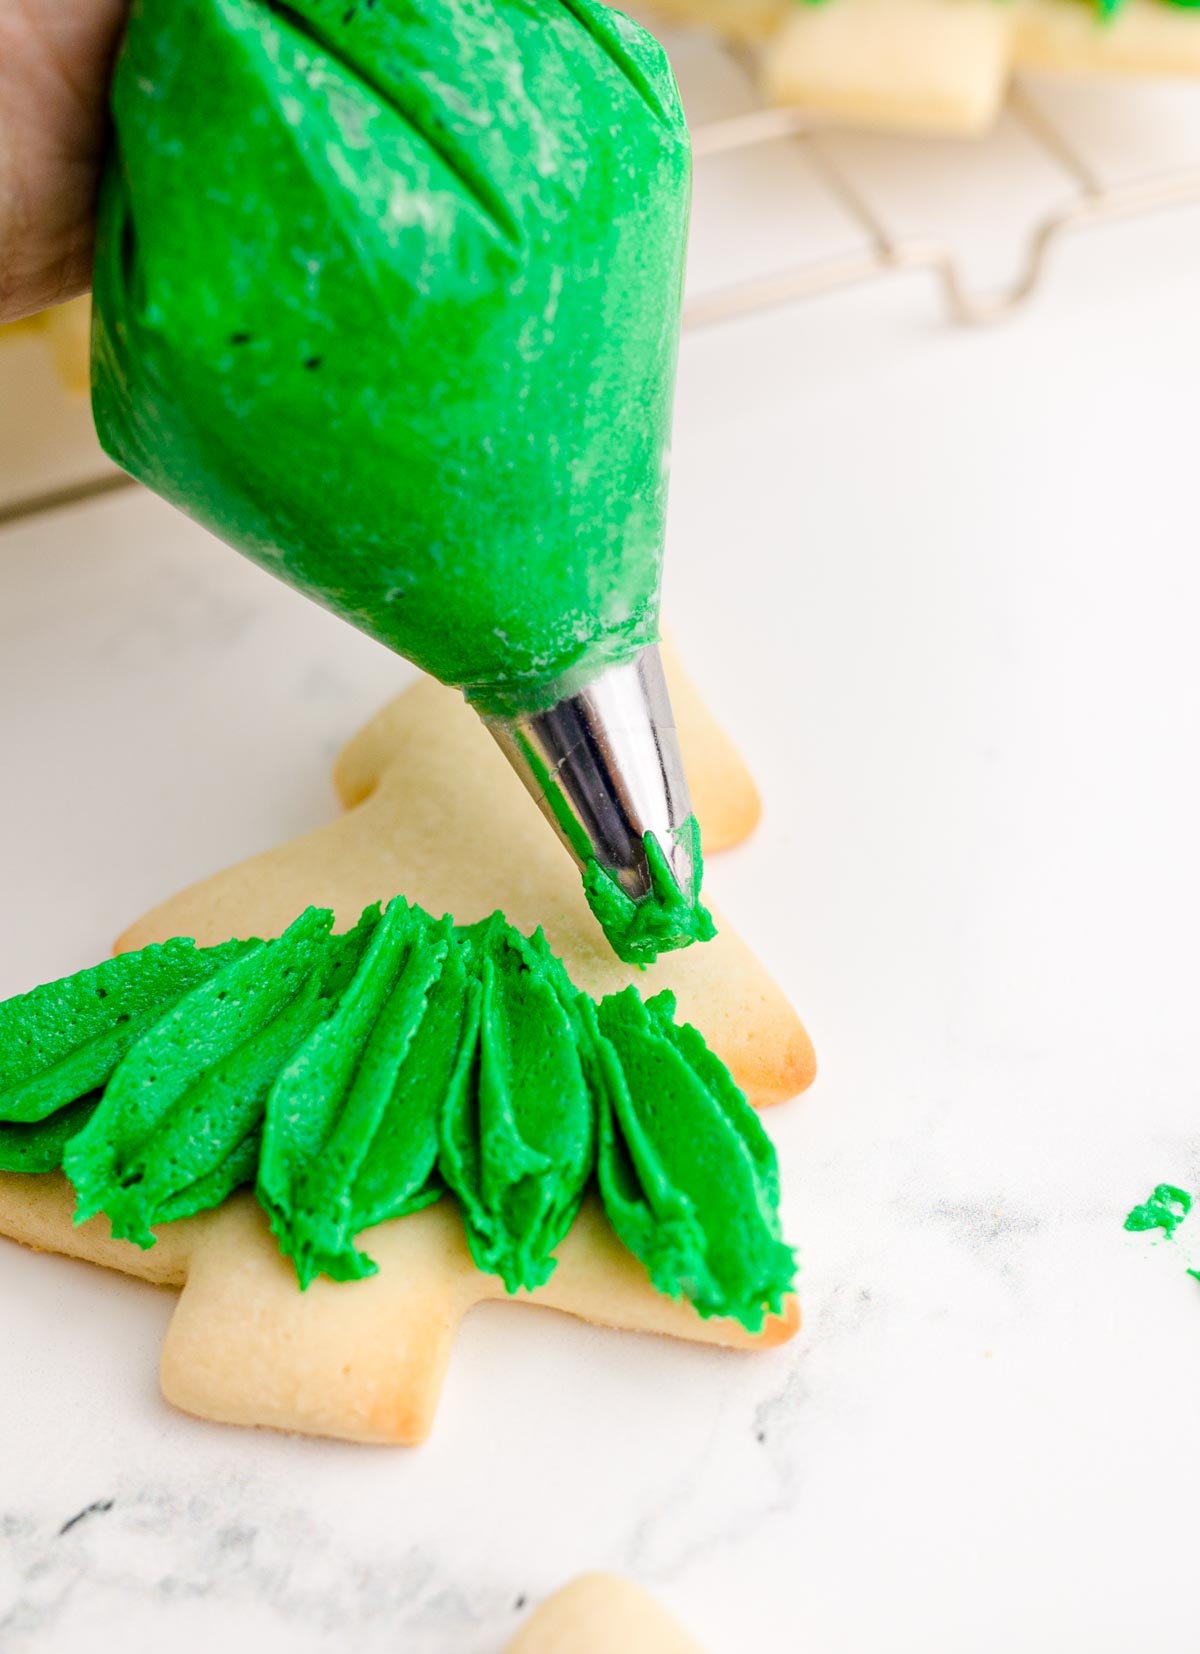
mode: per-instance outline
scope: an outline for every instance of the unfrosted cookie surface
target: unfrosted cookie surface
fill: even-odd
[[[554,1308],[600,1325],[745,1350],[771,1348],[792,1338],[800,1324],[794,1298],[754,1336],[734,1322],[702,1319],[686,1304],[656,1294],[636,1259],[622,1248],[594,1203],[588,1203],[558,1252],[559,1267],[543,1289],[508,1300],[498,1279],[474,1268],[458,1218],[447,1203],[369,1230],[367,1243],[381,1266],[377,1276],[347,1285],[321,1280],[303,1294],[270,1235],[264,1215],[248,1191],[213,1213],[161,1227],[150,1251],[110,1239],[103,1219],[73,1225],[74,1195],[62,1175],[28,1176],[0,1172],[0,1232],[32,1248],[79,1258],[163,1286],[183,1288],[165,1340],[161,1370],[164,1396],[182,1409],[205,1419],[375,1444],[415,1445],[429,1436],[458,1327],[470,1307],[489,1300]]]

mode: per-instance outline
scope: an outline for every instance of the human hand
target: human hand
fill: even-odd
[[[0,0],[0,323],[69,298],[87,287],[90,277],[95,196],[107,129],[107,90],[110,66],[129,0]]]

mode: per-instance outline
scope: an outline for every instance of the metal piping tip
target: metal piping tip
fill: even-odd
[[[543,711],[508,719],[488,719],[488,727],[529,791],[582,870],[594,859],[635,903],[654,894],[646,847],[646,835],[653,833],[686,900],[696,899],[699,870],[693,857],[692,809],[673,712],[657,645],[647,647],[629,663],[608,668]]]

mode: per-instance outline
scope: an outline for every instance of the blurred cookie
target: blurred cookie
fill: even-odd
[[[89,297],[82,296],[69,302],[0,328],[0,337],[35,334],[44,340],[52,356],[57,374],[66,389],[79,394],[87,393],[90,382],[90,332],[91,302]]]
[[[652,0],[653,9],[665,18],[698,21],[757,48],[765,93],[773,102],[801,105],[819,116],[850,125],[959,134],[981,133],[1001,109],[1012,72],[1025,67],[1065,74],[1200,75],[1200,21],[1194,7],[1165,0],[1124,0],[1112,17],[1084,0],[789,0]]]
[[[545,1601],[507,1647],[506,1654],[704,1654],[700,1647],[650,1595],[624,1577],[598,1573],[580,1577]]]

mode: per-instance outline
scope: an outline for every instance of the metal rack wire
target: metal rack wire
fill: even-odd
[[[838,202],[865,234],[867,244],[859,251],[797,263],[766,275],[758,275],[688,299],[684,317],[685,329],[705,328],[833,292],[898,271],[928,271],[940,288],[947,314],[956,324],[986,325],[1008,318],[1038,290],[1057,244],[1070,234],[1177,207],[1200,204],[1200,166],[1188,167],[1120,184],[1106,184],[1063,131],[1017,83],[1010,94],[1009,108],[1037,146],[1062,174],[1071,191],[1064,204],[1032,224],[1017,277],[1003,289],[984,291],[972,289],[950,247],[936,240],[894,236],[850,172],[833,158],[823,127],[801,111],[789,108],[764,108],[698,125],[692,136],[697,162],[790,139],[802,147]]]
[[[849,168],[835,156],[828,129],[803,112],[792,108],[763,107],[696,125],[692,135],[698,167],[711,158],[786,141],[799,145],[837,202],[864,234],[864,245],[846,253],[800,261],[689,298],[684,313],[685,330],[700,330],[832,293],[897,272],[926,271],[932,277],[948,318],[961,325],[984,325],[1008,318],[1036,293],[1058,244],[1071,234],[1178,207],[1200,204],[1200,166],[1190,166],[1119,184],[1107,184],[1052,117],[1016,83],[1008,107],[1034,143],[1062,175],[1068,192],[1062,204],[1032,223],[1016,278],[999,290],[973,288],[951,247],[935,239],[895,235]],[[0,527],[131,485],[131,478],[108,470],[100,476],[14,501],[0,502]]]

